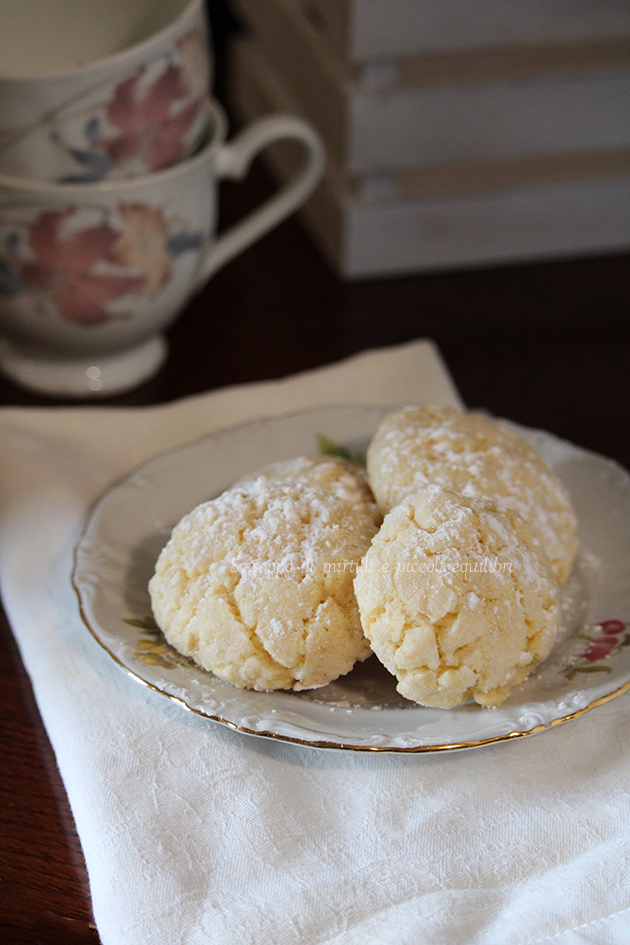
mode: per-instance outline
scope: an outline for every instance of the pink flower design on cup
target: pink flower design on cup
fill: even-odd
[[[211,79],[207,52],[208,38],[205,29],[195,28],[182,37],[177,44],[181,68],[181,86],[184,94],[201,101],[208,95]]]
[[[139,159],[151,172],[176,164],[185,155],[184,141],[199,115],[206,90],[198,76],[192,86],[191,71],[185,59],[178,63],[171,63],[145,87],[147,69],[143,65],[133,75],[119,83],[106,107],[106,119],[117,131],[108,136],[92,139],[91,146],[107,153],[113,165],[120,165],[132,159]],[[200,43],[190,34],[180,41],[179,48],[189,55]]]
[[[62,224],[74,214],[73,207],[62,210],[42,212],[26,229],[29,243],[34,258],[14,261],[26,287],[46,293],[56,305],[62,317],[72,322],[85,325],[102,323],[114,317],[106,309],[107,304],[143,286],[144,276],[140,274],[116,274],[95,272],[95,268],[99,261],[105,259],[120,235],[107,221],[72,232],[64,238],[61,234]]]
[[[118,211],[124,226],[122,231],[108,253],[108,259],[116,264],[130,268],[141,273],[143,278],[139,291],[153,298],[170,280],[172,273],[172,254],[169,248],[169,240],[168,225],[163,211],[158,208],[152,208],[142,204],[126,204],[119,204]]]
[[[189,0],[185,23],[150,43],[146,50],[142,44],[125,49],[121,63],[87,63],[85,80],[80,80],[82,68],[46,88],[45,77],[37,75],[23,80],[24,94],[10,86],[4,97],[0,87],[0,161],[3,173],[22,178],[47,180],[63,183],[93,183],[107,178],[113,180],[140,176],[175,165],[196,151],[206,131],[205,117],[211,89],[211,57],[203,0]]]
[[[5,239],[6,255],[0,254],[0,296],[14,296],[27,292],[36,298],[41,315],[58,314],[64,321],[87,327],[133,317],[119,304],[127,296],[154,298],[165,289],[173,277],[176,259],[189,251],[199,252],[204,244],[203,232],[178,227],[171,233],[165,210],[140,203],[120,203],[114,212],[94,207],[87,216],[75,207],[42,211],[35,218],[22,221]]]

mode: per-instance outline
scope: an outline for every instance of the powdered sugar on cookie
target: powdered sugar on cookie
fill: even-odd
[[[149,586],[154,615],[168,642],[202,666],[238,686],[263,690],[315,688],[349,672],[356,661],[371,654],[362,630],[352,586],[352,574],[329,567],[336,562],[350,560],[359,563],[377,529],[372,516],[364,506],[357,507],[318,488],[277,482],[261,476],[242,486],[228,490],[219,497],[196,508],[177,525],[160,556]]]
[[[577,549],[577,521],[567,490],[539,453],[506,424],[477,413],[467,413],[448,406],[431,406],[423,408],[409,407],[386,416],[372,440],[367,455],[369,481],[384,514],[405,497],[433,484],[473,498],[485,498],[518,512],[531,526],[546,551],[558,580],[563,583],[569,575]]]
[[[355,578],[355,590],[365,631],[377,656],[398,679],[398,691],[406,697],[427,706],[451,708],[473,699],[484,706],[498,705],[550,652],[555,640],[559,617],[558,587],[546,556],[533,532],[517,513],[497,508],[487,501],[468,498],[433,486],[402,501],[388,513]]]

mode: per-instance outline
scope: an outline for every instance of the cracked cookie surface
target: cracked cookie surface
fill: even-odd
[[[577,520],[567,489],[537,450],[505,423],[478,413],[468,413],[449,406],[430,406],[423,408],[409,407],[385,416],[370,444],[367,455],[367,466],[370,483],[383,515],[404,498],[432,484],[475,498],[484,498],[518,512],[535,532],[547,554],[559,582],[563,583],[569,576],[577,549]]]
[[[398,680],[397,690],[404,696],[425,706],[452,708],[472,699],[484,706],[497,706],[550,652],[555,641],[559,617],[558,586],[546,555],[527,523],[514,511],[501,509],[488,502],[431,487],[398,503],[386,516],[365,557],[355,579],[355,590],[364,630],[378,658]]]
[[[376,523],[380,524],[382,517],[369,483],[365,467],[344,458],[319,455],[317,456],[301,456],[272,463],[264,467],[257,473],[250,474],[240,479],[235,483],[236,487],[249,484],[261,475],[275,482],[293,483],[302,486],[320,488],[330,494],[343,499],[357,506],[366,506]]]
[[[149,588],[155,618],[169,643],[207,670],[240,687],[261,690],[316,688],[350,671],[357,660],[363,660],[372,653],[361,626],[352,583],[357,566],[377,529],[371,511],[316,487],[278,482],[259,476],[192,510],[176,525],[157,562]]]

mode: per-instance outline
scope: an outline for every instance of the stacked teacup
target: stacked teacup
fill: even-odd
[[[319,137],[309,125],[294,116],[273,115],[251,124],[226,144],[227,123],[221,108],[211,94],[212,64],[205,0],[119,0],[111,5],[95,0],[0,0],[0,368],[18,384],[40,393],[61,396],[102,396],[121,392],[148,380],[168,356],[164,331],[214,272],[305,202],[321,177],[325,158]],[[259,150],[285,137],[302,143],[306,158],[294,177],[268,200],[225,233],[216,236],[218,180],[225,177],[241,179]]]

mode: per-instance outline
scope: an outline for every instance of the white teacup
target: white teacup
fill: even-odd
[[[123,0],[0,0],[0,173],[58,182],[116,179],[149,173],[175,164],[195,151],[203,135],[203,110],[210,93],[212,68],[205,0]]]
[[[95,184],[57,184],[0,176],[0,367],[13,381],[41,393],[64,396],[107,395],[134,387],[155,373],[168,354],[163,331],[216,270],[297,209],[309,196],[322,175],[325,161],[322,143],[311,126],[295,116],[272,115],[249,124],[231,143],[225,143],[226,120],[220,107],[212,101],[207,105],[208,141],[196,155],[169,169],[137,179]],[[266,146],[280,139],[296,140],[304,147],[307,157],[295,174],[261,205],[231,228],[216,237],[218,184],[221,178],[242,179],[255,156]]]

